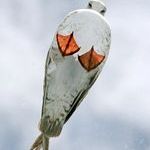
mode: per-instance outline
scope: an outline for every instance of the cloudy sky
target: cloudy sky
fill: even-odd
[[[89,93],[85,100],[73,116],[65,126],[60,137],[51,140],[51,144],[52,150],[76,150],[80,149],[85,150],[150,150],[150,65],[150,49],[150,36],[150,0],[128,0],[124,1],[116,0],[106,0],[107,10],[106,17],[111,26],[112,32],[112,42],[110,55],[101,75],[94,86]],[[88,0],[34,0],[27,1],[25,0],[0,0],[0,90],[0,150],[28,150],[34,140],[39,133],[38,128],[38,122],[40,118],[42,99],[42,91],[44,71],[45,58],[53,37],[58,25],[67,13],[75,9],[87,7],[86,6]]]

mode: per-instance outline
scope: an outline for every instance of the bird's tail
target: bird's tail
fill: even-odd
[[[42,150],[40,149],[45,150],[49,150],[49,138],[43,134],[39,135],[32,146],[30,150]]]

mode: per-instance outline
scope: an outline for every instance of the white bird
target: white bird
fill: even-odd
[[[88,9],[84,9],[76,10],[72,12],[67,15],[59,26],[52,43],[48,53],[46,62],[45,71],[44,91],[42,111],[40,126],[41,135],[37,138],[35,142],[32,146],[31,150],[39,150],[43,147],[43,150],[48,150],[49,144],[49,138],[59,136],[65,123],[66,123],[71,116],[87,94],[89,90],[92,86],[98,77],[107,59],[110,47],[111,36],[111,32],[110,27],[104,17],[106,10],[104,3],[99,0],[91,0],[88,4]]]

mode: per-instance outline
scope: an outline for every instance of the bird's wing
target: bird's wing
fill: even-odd
[[[85,89],[79,92],[77,96],[75,98],[72,104],[68,114],[66,117],[65,122],[66,123],[75,111],[80,104],[87,94],[89,90],[94,83],[98,77],[99,73],[99,71],[95,73],[96,74],[92,76],[90,80],[88,88]]]
[[[46,77],[47,73],[48,67],[51,63],[51,58],[50,54],[51,52],[51,48],[48,52],[45,65],[45,75],[43,89],[44,93],[43,98],[42,110],[42,114],[40,115],[43,115],[44,107],[45,101],[44,100],[47,94],[47,75]]]

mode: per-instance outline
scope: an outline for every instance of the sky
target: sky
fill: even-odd
[[[149,49],[150,47],[149,37],[150,33],[150,0],[128,0],[124,1],[116,0],[105,0],[107,11],[106,18],[111,26],[112,34],[112,42],[108,60],[99,78],[90,91],[88,95],[69,121],[64,127],[60,137],[51,139],[50,146],[52,150],[58,150],[62,149],[69,150],[77,150],[79,149],[86,150],[150,150],[150,89],[150,71],[149,67],[150,61],[149,57],[150,53]],[[86,7],[88,0],[57,0],[53,1],[49,0],[32,0],[28,1],[24,0],[0,0],[0,90],[0,149],[5,150],[28,150],[36,137],[39,133],[38,128],[38,123],[40,118],[42,102],[43,90],[44,68],[46,56],[54,35],[59,24],[70,11]]]

